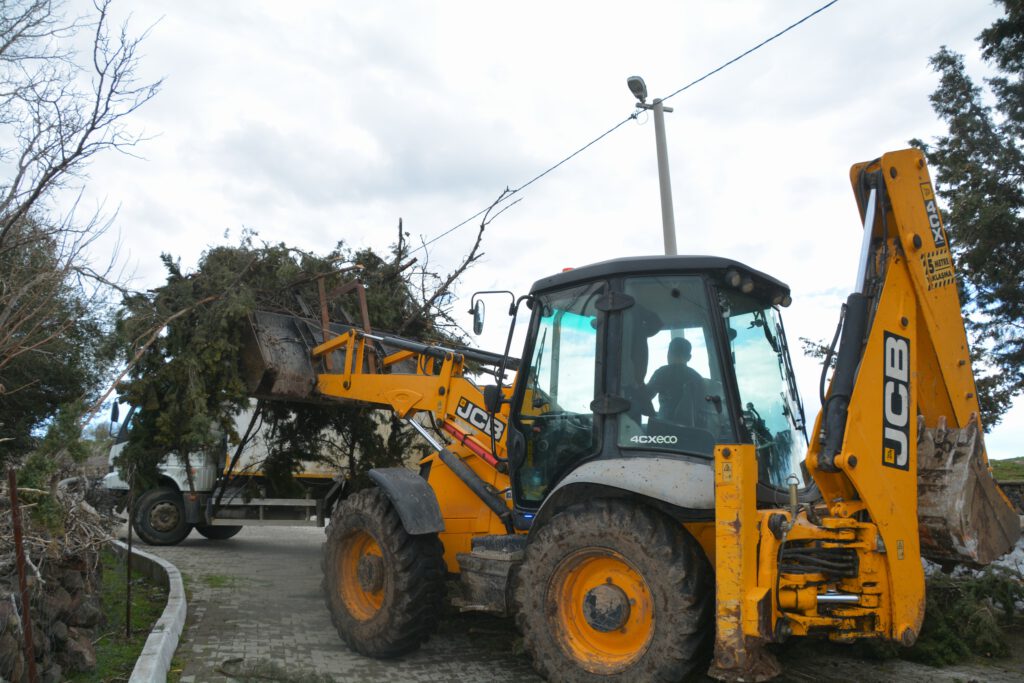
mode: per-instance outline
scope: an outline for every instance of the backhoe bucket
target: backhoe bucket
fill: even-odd
[[[248,390],[255,398],[338,405],[342,399],[324,397],[316,391],[318,373],[325,371],[320,360],[314,361],[310,351],[324,341],[320,322],[285,314],[257,311],[249,315],[249,322],[244,333],[244,344],[241,358],[243,375]],[[344,350],[330,353],[333,368],[344,368]],[[336,336],[349,328],[332,323],[331,330]]]
[[[985,565],[1012,550],[1020,535],[1020,519],[1010,502],[991,476],[983,455],[983,439],[974,420],[964,429],[948,428],[941,417],[936,428],[920,428],[918,448],[918,513],[922,555],[935,562]]]

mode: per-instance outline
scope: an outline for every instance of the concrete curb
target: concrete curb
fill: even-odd
[[[181,574],[175,566],[161,558],[133,547],[132,552],[133,560],[132,565],[133,571],[143,574],[160,584],[168,588],[168,597],[166,606],[161,616],[153,627],[130,677],[129,683],[162,683],[166,680],[172,657],[176,649],[186,621],[187,605]],[[128,550],[127,544],[114,539],[115,550],[126,554]]]

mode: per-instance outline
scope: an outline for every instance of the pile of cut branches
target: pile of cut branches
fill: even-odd
[[[126,296],[117,325],[117,344],[129,370],[118,387],[122,399],[138,408],[120,464],[122,472],[133,471],[138,486],[153,482],[159,464],[171,453],[184,454],[223,451],[223,434],[237,438],[233,417],[249,405],[240,359],[247,317],[256,309],[319,319],[321,291],[331,292],[358,278],[365,286],[372,327],[425,341],[460,343],[464,335],[451,316],[451,289],[461,273],[479,258],[479,234],[476,244],[452,272],[439,276],[411,255],[399,223],[399,239],[387,259],[368,249],[353,251],[340,242],[329,254],[319,255],[280,244],[257,243],[254,234],[244,234],[239,246],[221,246],[207,249],[194,272],[185,272],[171,256],[162,256],[168,279],[160,288]],[[270,453],[262,468],[276,485],[273,494],[287,494],[292,486],[291,476],[307,461],[320,459],[344,464],[350,477],[358,477],[371,468],[402,463],[414,440],[389,413],[354,407],[322,407],[299,403],[274,402],[263,409]],[[354,295],[326,301],[331,321],[359,323],[358,304]],[[390,421],[392,429],[380,429]]]
[[[19,484],[18,492],[23,524],[22,533],[26,564],[30,575],[39,581],[44,564],[82,557],[95,557],[98,550],[109,543],[113,522],[111,518],[99,514],[85,499],[85,482],[77,482],[69,486],[54,487],[49,491]],[[0,492],[0,575],[6,582],[16,579],[14,534],[12,523],[10,492],[5,477]],[[13,584],[4,587],[11,589]]]

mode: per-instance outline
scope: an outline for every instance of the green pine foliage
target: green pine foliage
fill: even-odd
[[[986,369],[977,379],[983,422],[987,430],[999,422],[1015,395],[1024,390],[1024,243],[1024,29],[1024,8],[1017,0],[998,0],[1006,14],[977,37],[983,59],[996,73],[978,85],[967,73],[962,55],[943,47],[930,59],[941,80],[931,99],[934,110],[948,126],[948,133],[927,144],[917,140],[911,142],[924,150],[936,176],[937,192],[946,204],[946,228],[959,271],[961,293],[977,369]]]
[[[327,293],[358,277],[367,287],[368,308],[374,330],[403,330],[405,336],[428,341],[457,341],[426,314],[410,283],[403,247],[399,243],[387,261],[370,250],[353,251],[340,244],[324,257],[280,244],[257,244],[254,234],[245,234],[238,246],[215,246],[203,254],[194,272],[184,272],[179,263],[167,255],[162,256],[168,279],[162,287],[126,298],[116,327],[121,355],[129,362],[137,358],[120,390],[122,399],[140,408],[120,464],[122,471],[134,471],[140,485],[152,481],[158,466],[169,453],[224,452],[223,434],[233,434],[233,417],[248,404],[248,398],[239,362],[247,316],[256,309],[319,318],[318,279],[323,278]],[[377,427],[394,419],[387,412],[355,407],[327,407],[288,402],[272,402],[266,407],[264,420],[272,436],[272,453],[263,468],[275,484],[274,496],[292,493],[291,477],[304,461],[326,453],[335,461],[348,462],[348,475],[357,478],[371,467],[399,464],[411,449],[412,437],[399,427],[386,440]],[[331,321],[359,323],[358,299],[352,294],[328,301]]]
[[[1013,625],[1019,611],[1014,605],[1024,599],[1024,583],[1019,573],[1002,567],[990,567],[979,575],[955,578],[940,574],[929,577],[927,584],[927,596],[925,619],[919,639],[914,647],[900,652],[903,658],[936,666],[954,664],[976,656],[987,657],[1007,657],[1009,653],[1005,630]]]

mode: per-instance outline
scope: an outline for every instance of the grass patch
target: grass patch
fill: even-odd
[[[234,577],[216,574],[212,574],[208,575],[203,575],[200,580],[207,586],[214,589],[234,587],[237,583],[237,579]]]
[[[992,468],[994,477],[998,481],[1020,481],[1024,480],[1024,457],[996,460],[990,460],[989,463]]]
[[[130,638],[125,638],[126,565],[124,557],[108,549],[101,552],[102,576],[102,609],[108,622],[101,629],[95,645],[97,666],[94,671],[77,673],[65,679],[73,683],[109,683],[128,680],[153,625],[161,616],[167,600],[167,590],[133,572],[132,587],[132,634]]]

